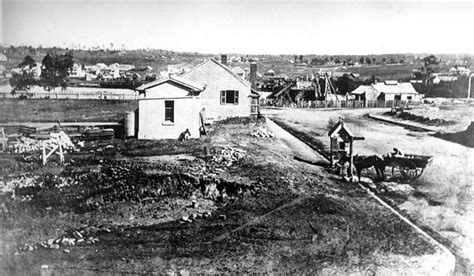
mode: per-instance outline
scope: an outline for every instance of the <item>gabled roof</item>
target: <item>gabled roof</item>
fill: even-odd
[[[249,82],[242,78],[231,70],[230,68],[223,64],[212,58],[210,58],[210,59],[196,66],[189,71],[185,73],[182,75],[180,76],[184,77],[191,72],[204,65],[210,62],[214,63],[219,66],[225,70],[235,78],[243,84],[248,87],[249,87],[251,86],[250,82]]]
[[[245,74],[245,72],[242,68],[237,66],[238,67],[234,67],[232,68],[232,72],[233,72],[237,74],[242,73],[240,74]]]
[[[334,135],[338,134],[342,131],[345,134],[351,137],[355,137],[354,136],[351,131],[346,128],[343,122],[344,121],[340,121],[329,131],[328,136],[330,137],[334,137]]]
[[[379,93],[390,94],[418,94],[418,92],[416,91],[411,83],[396,83],[391,84],[391,83],[387,85],[386,83],[379,82],[371,85],[373,86],[372,87],[378,91]]]
[[[232,69],[212,58],[210,58],[210,59],[202,63],[197,65],[187,72],[179,76],[184,77],[186,77],[186,75],[200,67],[210,62],[214,63],[215,64],[222,68],[239,81],[243,84],[251,89],[251,93],[250,97],[260,97],[260,95],[257,90],[251,87],[251,83],[241,77],[232,71]]]
[[[449,82],[457,80],[457,77],[455,76],[438,76],[438,78],[440,81]]]
[[[378,93],[376,89],[369,85],[360,85],[360,86],[356,88],[356,89],[349,93],[358,95],[363,94],[368,92],[373,93]]]
[[[167,78],[155,81],[139,86],[139,87],[135,89],[140,92],[143,92],[148,89],[168,82],[172,82],[185,87],[189,88],[191,91],[196,92],[202,92],[205,88],[204,86],[184,78],[178,76],[172,75]]]

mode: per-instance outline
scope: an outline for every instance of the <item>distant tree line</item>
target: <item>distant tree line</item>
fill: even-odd
[[[57,87],[64,89],[67,87],[66,79],[71,71],[74,63],[72,54],[70,52],[63,54],[47,54],[43,59],[41,65],[41,73],[39,78],[35,77],[36,61],[31,56],[27,55],[24,59],[18,66],[20,68],[20,72],[13,73],[10,79],[10,84],[12,87],[12,93],[16,93],[18,91],[27,91],[34,85],[42,86],[49,91]]]

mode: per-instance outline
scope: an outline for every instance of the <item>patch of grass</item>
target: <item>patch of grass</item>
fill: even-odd
[[[38,121],[55,122],[59,120],[63,122],[89,121],[117,122],[123,119],[126,112],[135,111],[138,107],[138,101],[104,100],[74,100],[66,99],[62,100],[42,99],[28,99],[24,100],[18,99],[0,99],[0,122],[33,122]]]

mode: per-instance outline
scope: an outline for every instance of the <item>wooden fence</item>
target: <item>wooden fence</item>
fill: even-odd
[[[34,92],[32,93],[18,93],[14,94],[8,93],[1,93],[0,98],[16,98],[39,99],[91,99],[114,100],[138,100],[138,94],[133,93],[124,93],[126,92],[118,93],[94,93],[86,92],[88,93],[76,92]]]
[[[304,108],[387,108],[398,107],[417,106],[423,103],[420,101],[397,101],[393,100],[381,101],[362,101],[350,100],[336,101],[330,100],[332,101],[301,101],[297,103],[292,103],[283,101],[269,102],[262,101],[260,106],[279,107]]]

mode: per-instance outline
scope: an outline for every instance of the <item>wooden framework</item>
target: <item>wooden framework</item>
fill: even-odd
[[[347,154],[347,146],[349,149],[349,176],[351,181],[353,181],[353,170],[354,166],[353,161],[353,142],[356,140],[365,140],[365,137],[355,137],[349,129],[345,126],[342,118],[339,118],[339,122],[330,130],[328,135],[330,138],[330,157],[331,167],[334,167],[334,158],[336,155],[339,156],[342,154]]]
[[[43,141],[42,146],[42,157],[43,165],[46,165],[47,161],[47,160],[52,154],[56,152],[59,156],[60,158],[60,162],[64,162],[64,157],[63,146],[61,138],[59,136],[54,138],[57,138],[55,139],[54,139],[54,143],[48,143],[45,141]]]

